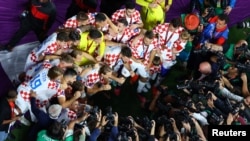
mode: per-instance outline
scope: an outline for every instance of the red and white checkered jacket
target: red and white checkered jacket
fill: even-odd
[[[31,90],[35,91],[37,95],[36,99],[37,99],[36,103],[39,108],[47,105],[49,100],[49,99],[53,97],[54,96],[59,96],[64,95],[64,91],[60,89],[60,83],[50,80],[48,76],[47,77],[48,69],[44,69],[41,71],[33,77],[30,81],[21,83],[17,89],[18,95],[19,93],[24,100],[24,101],[29,102],[30,100],[30,92]]]
[[[69,109],[68,113],[68,117],[70,121],[77,119],[77,115],[75,111]]]
[[[68,19],[67,20],[63,25],[65,28],[77,28],[78,26],[78,24],[77,15],[74,16]]]
[[[113,36],[111,35],[109,36],[110,40],[112,40],[116,42],[123,43],[128,43],[129,40],[133,37],[139,34],[140,33],[140,29],[136,29],[132,30],[128,27],[126,28],[125,29],[123,33],[119,33],[115,35],[117,36]]]
[[[132,46],[132,44],[133,40],[132,39],[129,43],[132,53],[133,57],[135,57],[137,59],[142,59],[145,61],[143,62],[145,66],[146,65],[147,65],[149,61],[151,51],[157,48],[157,40],[155,37],[149,46],[146,46],[143,42],[143,38],[142,38],[138,40],[134,46]]]
[[[178,53],[180,53],[184,48],[185,50],[185,46],[187,42],[188,41],[184,41],[179,39],[175,41],[173,45],[174,50]]]
[[[128,22],[129,25],[134,24],[142,23],[140,12],[138,10],[134,10],[136,11],[132,14],[131,18],[128,18],[126,15],[126,9],[124,8],[125,9],[120,9],[113,13],[111,17],[111,20],[116,23],[117,20],[121,18],[126,18]]]
[[[25,81],[28,81],[32,79],[35,74],[36,74],[43,69],[49,69],[54,66],[58,66],[60,63],[60,59],[55,59],[51,61],[47,60],[44,60],[44,61],[33,66],[27,70],[25,74],[26,74],[25,79]]]
[[[82,81],[85,87],[89,88],[93,88],[93,86],[99,82],[104,83],[104,79],[99,73],[100,67],[95,68],[93,67],[92,69],[83,76],[82,77]]]
[[[168,48],[172,48],[174,42],[179,39],[180,33],[185,29],[182,27],[180,27],[173,32],[171,31],[169,31],[169,25],[171,24],[167,23],[162,23],[164,24],[160,24],[156,26],[153,30],[154,34],[158,34],[159,38],[159,40],[158,38],[160,44],[164,46],[167,46]],[[166,37],[167,35],[167,39]]]

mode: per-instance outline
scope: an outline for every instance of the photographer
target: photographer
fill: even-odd
[[[188,108],[182,109],[185,110],[190,117],[192,117],[198,121],[199,121],[199,123],[203,126],[207,125],[209,124],[206,118],[203,114],[206,112],[202,110],[203,111],[198,110],[196,107],[195,103],[191,100],[191,99],[187,101],[186,106]]]
[[[159,135],[159,141],[163,141],[168,140],[166,141],[172,140],[181,141],[181,135],[179,130],[176,125],[176,123],[174,119],[175,118],[169,118],[171,119],[166,119],[164,120],[168,120],[166,121],[170,123],[160,125],[159,128],[159,132],[158,137]]]
[[[205,141],[207,140],[205,135],[201,127],[196,119],[192,118],[186,121],[185,120],[181,122],[182,126],[181,131],[181,138],[182,140],[186,140],[197,141],[197,140],[201,141]]]
[[[85,141],[86,139],[86,126],[83,126],[80,130],[81,134],[80,135],[76,135],[77,131],[76,129],[75,131],[76,124],[78,124],[84,121],[88,118],[89,114],[85,112],[86,113],[82,114],[84,115],[74,120],[70,121],[70,124],[69,122],[68,127],[66,131],[65,132],[64,137],[66,141],[70,141],[77,140],[76,138],[78,138],[79,141]]]
[[[102,116],[102,112],[100,109],[97,114],[96,112],[97,120],[96,125],[94,129],[91,133],[90,138],[89,136],[88,141],[96,141],[97,139],[100,135],[102,131],[102,129],[108,122],[107,118],[105,117],[107,116]]]
[[[117,137],[119,133],[118,126],[118,114],[116,111],[113,115],[114,119],[114,123],[112,127],[110,135],[108,141],[116,141],[116,137]]]

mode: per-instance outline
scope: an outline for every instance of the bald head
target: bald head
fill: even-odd
[[[199,70],[201,73],[206,75],[211,73],[212,71],[212,70],[211,66],[209,62],[205,61],[206,62],[201,62],[199,66]]]

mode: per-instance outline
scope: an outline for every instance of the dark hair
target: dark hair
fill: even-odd
[[[218,14],[218,19],[224,21],[225,21],[226,25],[229,21],[229,19],[228,15],[224,14],[220,14],[219,16]]]
[[[68,42],[66,41],[69,41],[69,37],[67,33],[67,32],[62,31],[58,33],[57,32],[57,36],[56,40]]]
[[[132,58],[132,53],[130,48],[126,46],[124,46],[123,48],[122,46],[121,53],[122,55],[130,58],[131,56]]]
[[[71,84],[72,90],[72,92],[81,91],[84,89],[84,86],[82,82],[80,81],[75,81]]]
[[[47,132],[45,133],[51,138],[57,140],[61,140],[63,137],[64,133],[63,129],[63,125],[59,122],[58,121],[54,121],[48,128]]]
[[[70,51],[70,56],[73,56],[71,57],[76,58],[78,56],[76,55],[81,55],[82,53],[82,51],[78,49],[74,49],[71,53]]]
[[[174,28],[176,28],[180,26],[181,24],[180,19],[179,18],[175,18],[171,20],[170,23]]]
[[[107,19],[105,15],[102,13],[97,13],[95,16],[95,21],[98,22],[102,22],[106,20]]]
[[[78,31],[74,30],[72,31],[70,31],[69,35],[69,39],[73,41],[80,40],[81,37]]]
[[[51,79],[53,80],[54,79],[61,75],[63,75],[63,71],[64,73],[63,69],[56,66],[53,66],[53,67],[49,69],[47,76]]]
[[[127,1],[125,4],[125,8],[128,9],[134,9],[135,7],[135,3],[131,1]]]
[[[116,21],[119,23],[122,23],[123,25],[128,26],[128,20],[127,22],[126,18],[120,18]]]
[[[154,38],[154,34],[152,30],[149,30],[145,32],[145,37],[150,38],[148,39],[153,39]]]
[[[101,31],[100,31],[96,29],[91,29],[89,32],[89,36],[91,39],[95,39],[103,37],[102,36]]]
[[[63,53],[61,56],[60,61],[63,61],[67,63],[74,63],[74,61],[71,55],[67,54],[68,53]]]
[[[161,61],[160,57],[158,56],[154,56],[152,63],[152,64],[156,66],[160,65]]]
[[[68,68],[64,71],[63,76],[76,76],[77,74],[76,70],[72,68]]]
[[[112,71],[112,70],[107,64],[103,64],[105,65],[102,65],[99,71],[99,74],[104,74],[105,75],[107,73]]]
[[[6,96],[8,100],[9,99],[12,99],[17,97],[17,91],[15,90],[9,90]]]
[[[82,11],[81,11],[77,14],[76,19],[80,21],[84,21],[88,19],[88,17],[87,13],[86,13]]]

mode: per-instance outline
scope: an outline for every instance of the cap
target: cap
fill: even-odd
[[[48,111],[50,118],[55,119],[57,119],[59,116],[62,110],[62,106],[58,104],[54,104],[50,106],[48,110]]]
[[[190,14],[186,15],[186,16],[184,20],[185,27],[189,30],[193,30],[197,28],[199,26],[200,22],[199,17],[197,15],[193,14]]]

